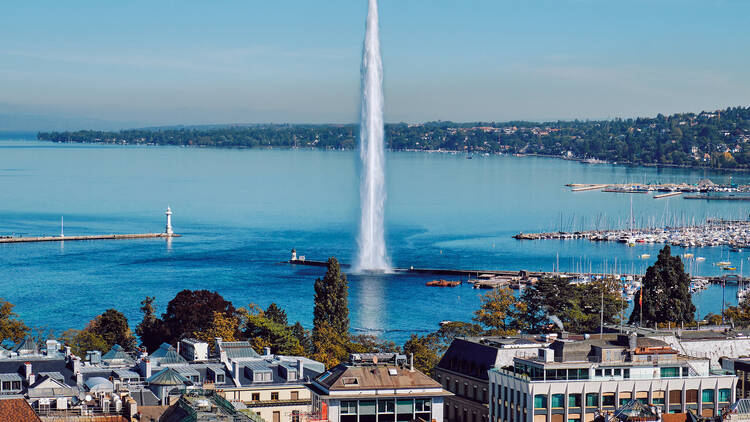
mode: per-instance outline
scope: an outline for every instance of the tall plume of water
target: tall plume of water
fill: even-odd
[[[384,230],[384,211],[386,194],[385,183],[384,157],[383,86],[383,69],[380,48],[378,6],[377,0],[369,0],[369,5],[361,71],[361,83],[362,93],[361,104],[360,149],[361,168],[360,193],[361,218],[358,242],[359,249],[355,270],[386,271],[390,268],[386,252]]]

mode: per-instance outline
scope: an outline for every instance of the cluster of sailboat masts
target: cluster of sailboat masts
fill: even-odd
[[[708,219],[705,224],[671,227],[662,227],[631,229],[578,231],[574,232],[520,233],[512,237],[521,240],[564,239],[584,239],[592,241],[610,241],[624,243],[631,247],[641,243],[669,244],[674,246],[691,247],[729,246],[731,251],[738,252],[745,248],[750,248],[750,221]]]

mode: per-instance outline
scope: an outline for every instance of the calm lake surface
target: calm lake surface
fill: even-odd
[[[66,235],[163,232],[167,205],[172,207],[174,230],[184,236],[169,242],[159,239],[0,245],[0,295],[16,305],[16,311],[28,324],[53,329],[81,328],[96,315],[113,306],[125,313],[134,327],[140,319],[139,302],[146,296],[155,296],[160,313],[181,289],[211,289],[238,305],[279,303],[292,320],[311,327],[313,306],[313,283],[324,269],[283,264],[293,247],[310,260],[335,256],[347,264],[355,254],[358,211],[356,152],[293,150],[232,150],[165,147],[66,145],[37,142],[30,136],[6,136],[0,140],[0,235],[21,234],[25,236],[59,234],[62,215]],[[558,260],[561,269],[614,269],[643,272],[654,260],[661,245],[639,245],[631,249],[621,244],[581,241],[516,241],[510,237],[520,231],[576,229],[623,225],[629,220],[631,195],[635,220],[644,224],[717,217],[746,219],[750,206],[740,201],[691,201],[677,197],[655,200],[649,195],[590,192],[571,193],[564,183],[667,182],[695,182],[708,176],[716,183],[728,183],[730,173],[585,164],[555,159],[499,156],[466,158],[460,155],[400,152],[387,154],[387,244],[393,266],[407,267],[551,270]],[[410,334],[434,331],[441,320],[469,320],[478,305],[480,292],[465,285],[454,289],[424,287],[430,277],[399,275],[367,276],[349,275],[352,328],[402,343]],[[694,270],[703,276],[721,273],[712,263],[727,259],[739,266],[749,255],[718,247],[689,250],[707,259]],[[714,286],[694,297],[700,316],[721,310],[722,288]],[[736,287],[726,287],[726,304],[736,304]],[[748,174],[733,174],[735,183],[749,183]],[[647,260],[638,258],[646,252],[653,257]]]

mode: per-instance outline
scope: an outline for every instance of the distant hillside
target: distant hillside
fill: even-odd
[[[676,114],[669,116],[659,115],[653,118],[619,119],[603,121],[513,122],[495,123],[478,122],[474,123],[430,122],[422,124],[386,124],[387,145],[394,150],[440,150],[483,153],[539,154],[564,158],[638,164],[693,166],[720,168],[750,168],[750,107],[736,107],[709,112]],[[38,139],[60,142],[177,145],[220,147],[294,147],[348,149],[355,148],[358,126],[353,124],[343,125],[242,125],[136,129],[113,132],[97,131],[39,132]]]

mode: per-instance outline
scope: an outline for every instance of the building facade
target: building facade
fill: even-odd
[[[513,367],[496,368],[489,370],[490,388],[490,419],[494,422],[585,422],[592,421],[599,412],[611,412],[635,399],[645,404],[652,404],[663,413],[683,413],[690,409],[702,416],[714,416],[736,400],[737,377],[731,372],[711,369],[709,359],[681,356],[664,341],[632,335],[619,335],[612,338],[578,340],[558,339],[547,348],[540,348],[535,358],[515,358]]]
[[[435,381],[426,375],[414,369],[413,365],[407,364],[407,356],[394,354],[354,354],[349,363],[338,365],[315,378],[309,387],[313,394],[312,414],[307,419],[312,420],[335,422],[407,422],[417,420],[429,422],[444,422],[443,402],[444,398],[453,394],[446,391]]]

